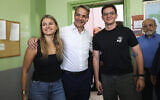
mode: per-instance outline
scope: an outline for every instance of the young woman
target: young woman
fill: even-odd
[[[23,100],[26,100],[27,98],[26,89],[27,87],[28,73],[31,66],[32,62],[34,63],[34,70],[31,83],[29,97],[30,100],[65,100],[64,90],[63,87],[61,79],[61,72],[60,65],[62,61],[62,42],[59,35],[59,28],[57,22],[54,17],[53,17],[49,15],[45,15],[41,20],[40,24],[41,34],[40,32],[40,37],[37,42],[37,47],[38,48],[34,49],[27,48],[26,51],[24,58],[24,62],[23,64],[21,80],[22,90],[22,96]]]

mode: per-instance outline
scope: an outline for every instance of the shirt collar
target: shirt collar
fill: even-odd
[[[154,32],[154,34],[150,37],[152,38],[156,36],[156,32]],[[145,35],[145,38],[147,38],[147,35]]]
[[[73,30],[77,30],[78,31],[77,27],[74,25],[74,24],[73,22],[71,26]],[[85,26],[83,30],[81,33],[85,32],[86,28],[85,30]]]
[[[75,25],[74,24],[73,22],[71,26],[73,30],[74,29],[77,29]]]

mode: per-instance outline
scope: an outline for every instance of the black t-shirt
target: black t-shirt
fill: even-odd
[[[101,58],[104,64],[100,69],[101,72],[106,74],[113,75],[121,75],[132,72],[133,67],[132,66],[130,52],[130,47],[133,47],[138,44],[138,42],[134,34],[130,29],[126,27],[116,26],[117,27],[112,30],[108,31],[104,29],[94,36],[93,41],[93,49],[96,50],[101,51]]]
[[[62,61],[59,61],[56,56],[56,54],[48,55],[48,57],[44,57],[42,53],[41,52],[40,41],[38,41],[37,54],[35,57],[33,63],[34,61],[34,72],[32,78],[32,80],[38,81],[49,82],[53,82],[58,80],[58,78],[59,80],[61,76],[61,72],[60,65]]]

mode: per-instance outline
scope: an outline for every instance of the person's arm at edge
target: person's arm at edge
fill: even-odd
[[[102,93],[103,89],[102,91],[102,86],[100,81],[99,80],[99,51],[95,50],[93,50],[93,65],[95,78],[96,82],[96,86],[98,90],[98,91]]]
[[[160,43],[159,46],[156,51],[152,64],[151,70],[151,74],[150,78],[153,85],[155,85],[157,80],[156,79],[156,74],[158,73],[156,73],[158,69],[158,67],[160,67],[159,63],[160,65],[159,60],[160,62]]]
[[[27,94],[26,96],[26,92],[28,77],[28,73],[31,66],[33,60],[37,52],[37,49],[32,50],[28,48],[27,47],[26,52],[24,58],[24,60],[22,68],[21,78],[21,82],[22,96],[22,100],[26,100]]]
[[[140,76],[143,75],[144,75],[144,65],[142,52],[140,47],[138,43],[137,46],[136,44],[133,48],[132,46],[132,51],[134,52],[136,61],[138,68],[137,66],[138,70],[138,75],[141,75],[139,76],[138,77],[136,87],[137,92],[138,92],[142,91],[145,85],[144,80],[144,76]]]

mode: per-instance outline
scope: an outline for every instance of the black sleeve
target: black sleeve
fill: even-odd
[[[92,43],[93,41],[93,50],[99,50],[98,41],[97,36],[96,34],[93,38]]]
[[[160,71],[160,44],[159,42],[159,46],[156,52],[152,65],[151,70],[151,74],[154,75],[158,74],[159,73],[156,73]]]
[[[128,42],[131,47],[133,47],[137,45],[138,43],[137,39],[135,35],[132,30],[128,28],[127,32],[128,36],[128,40],[129,38]]]

